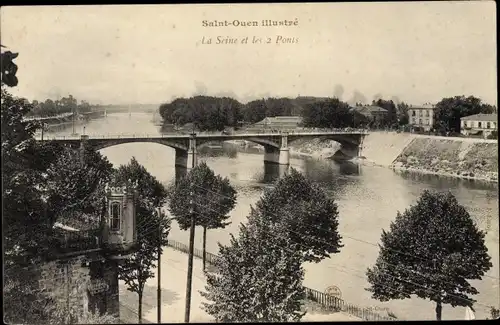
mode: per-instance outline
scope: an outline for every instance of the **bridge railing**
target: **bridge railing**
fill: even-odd
[[[253,130],[250,132],[246,131],[238,131],[228,134],[223,134],[220,132],[199,132],[195,133],[197,137],[210,136],[218,137],[243,135],[241,136],[276,135],[324,135],[325,133],[332,134],[368,134],[368,131],[363,129],[305,129],[299,130],[296,129],[292,130]],[[158,134],[143,134],[139,133],[129,134],[99,134],[85,133],[91,139],[109,139],[142,138],[186,138],[191,134],[182,134],[176,133],[164,134],[166,133]],[[81,134],[77,135],[45,136],[45,140],[80,140]],[[37,136],[38,139],[41,136]]]

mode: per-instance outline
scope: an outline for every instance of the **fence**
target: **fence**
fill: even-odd
[[[367,308],[364,308],[348,303],[341,299],[310,288],[304,287],[306,295],[306,299],[317,303],[327,310],[338,311],[342,311],[367,321],[394,321],[397,319],[390,317],[381,315]],[[168,246],[183,253],[189,253],[189,246],[173,240],[168,240]],[[218,256],[214,254],[206,252],[206,262],[213,265]],[[194,256],[198,258],[203,258],[203,251],[196,248],[194,250]]]

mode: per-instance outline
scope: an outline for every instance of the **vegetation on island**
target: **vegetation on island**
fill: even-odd
[[[372,297],[381,301],[387,301],[397,299],[408,299],[413,295],[436,302],[436,319],[441,321],[443,305],[473,307],[475,300],[470,296],[477,294],[478,290],[469,283],[470,280],[480,280],[492,266],[491,260],[484,240],[485,232],[479,230],[468,212],[451,193],[436,193],[425,190],[416,203],[402,213],[398,213],[395,221],[391,223],[389,231],[382,231],[380,251],[375,265],[367,270],[367,276],[370,286],[367,290],[372,292]]]

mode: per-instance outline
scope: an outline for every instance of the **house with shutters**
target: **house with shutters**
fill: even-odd
[[[485,138],[489,136],[493,131],[497,131],[497,127],[498,119],[497,114],[476,114],[461,118],[461,127],[460,131],[464,136],[481,134]]]

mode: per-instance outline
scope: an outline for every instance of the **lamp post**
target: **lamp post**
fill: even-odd
[[[159,235],[158,242],[158,265],[157,269],[158,275],[158,279],[157,277],[158,282],[157,287],[158,285],[157,292],[157,323],[161,325],[161,254],[162,250],[161,243],[162,230],[161,226],[161,208],[158,208],[158,237]]]

